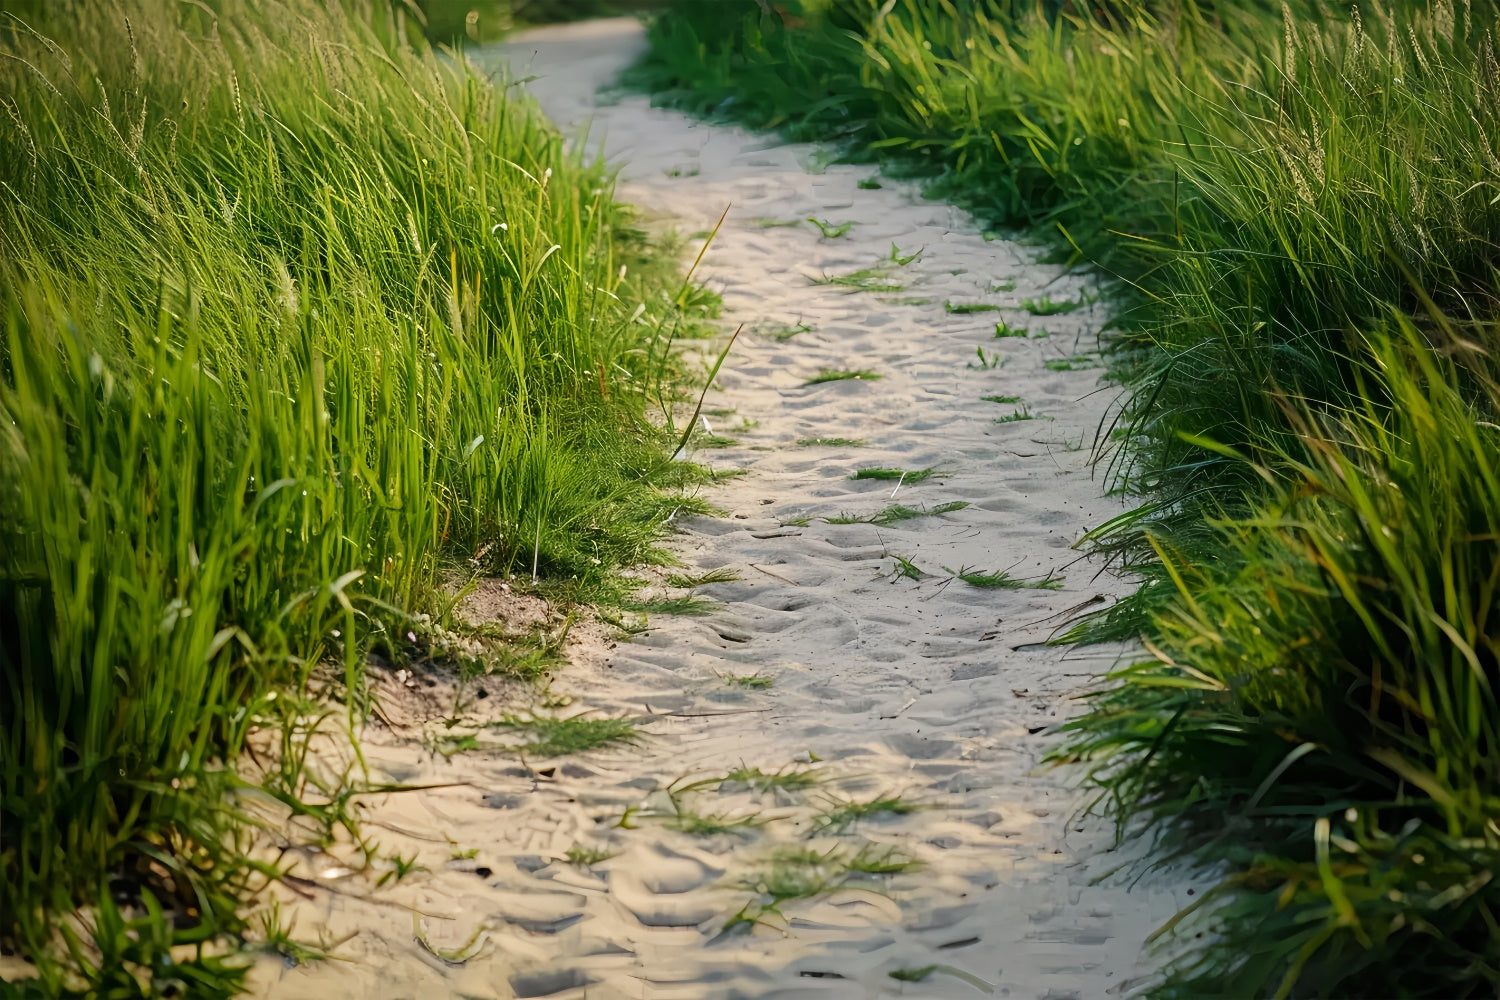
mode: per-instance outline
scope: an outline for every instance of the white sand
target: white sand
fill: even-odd
[[[337,879],[285,903],[300,938],[338,942],[335,961],[293,967],[268,959],[254,973],[257,994],[278,997],[961,997],[979,995],[1049,998],[1115,996],[1134,973],[1145,935],[1189,900],[1181,887],[1091,881],[1119,863],[1101,823],[1071,821],[1081,799],[1056,771],[1034,771],[1048,741],[1035,732],[1074,711],[1069,697],[1121,652],[1039,646],[1071,607],[1127,589],[1070,548],[1082,532],[1119,512],[1088,465],[1088,450],[1114,390],[1099,388],[1099,369],[1051,371],[1044,364],[1095,350],[1101,306],[1052,317],[1028,316],[1023,298],[1078,299],[1091,279],[1036,262],[1033,248],[983,239],[967,216],[888,180],[880,191],[856,188],[870,168],[818,167],[817,151],[655,110],[637,96],[595,107],[592,96],[640,51],[639,26],[621,21],[538,31],[483,60],[512,60],[549,112],[570,129],[590,119],[611,158],[624,165],[620,195],[685,234],[709,229],[727,204],[733,209],[699,276],[723,294],[728,321],[812,327],[783,342],[753,331],[742,335],[707,402],[712,429],[739,444],[692,455],[715,468],[748,470],[706,494],[728,517],[680,519],[671,546],[691,572],[726,566],[741,580],[702,588],[724,608],[704,618],[652,617],[650,633],[608,651],[589,643],[549,689],[566,707],[535,710],[639,720],[639,743],[526,766],[510,754],[431,755],[416,738],[370,727],[369,760],[395,780],[455,785],[372,800],[365,821],[384,853],[416,854],[426,869],[378,891],[367,874]],[[855,881],[830,894],[785,904],[757,928],[719,935],[777,849],[856,850],[870,842],[922,861],[922,870]],[[824,781],[796,794],[709,782],[677,796],[684,808],[765,821],[747,832],[698,837],[669,828],[673,792],[745,765],[771,772],[812,768]],[[945,476],[901,487],[895,500],[914,507],[964,500],[968,508],[886,527],[827,524],[818,517],[876,513],[889,503],[894,483],[848,479],[857,468],[943,469]],[[882,295],[809,281],[874,266],[893,245],[923,257],[890,273],[906,290]],[[926,809],[818,833],[818,817],[840,802],[897,795]],[[951,579],[944,567],[1066,577],[1059,591],[978,589]],[[855,224],[845,238],[825,239],[808,224],[767,228],[756,221],[812,217]],[[874,369],[883,379],[803,385],[821,369]],[[575,844],[616,854],[589,869],[562,860]],[[941,970],[914,984],[888,974],[935,964],[963,971],[973,982]],[[1018,395],[1036,419],[996,424],[1019,407],[980,398]],[[864,438],[868,447],[800,447],[799,438]],[[943,303],[998,303],[1003,311],[951,315]],[[995,339],[997,319],[1049,337]],[[774,685],[758,691],[728,684],[726,675],[759,675]],[[897,554],[927,573],[920,581],[892,575]],[[418,930],[437,951],[474,953],[464,962],[443,961],[418,943]]]

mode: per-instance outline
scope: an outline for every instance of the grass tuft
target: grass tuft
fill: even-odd
[[[817,375],[806,380],[803,384],[811,386],[835,381],[850,380],[872,381],[882,378],[881,374],[867,370],[844,370],[824,369]]]

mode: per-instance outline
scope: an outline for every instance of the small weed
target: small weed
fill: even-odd
[[[614,853],[606,849],[579,844],[575,844],[566,851],[565,858],[569,863],[579,867],[590,867],[614,857]]]
[[[377,887],[383,887],[389,884],[396,884],[412,873],[424,869],[417,862],[417,855],[415,854],[408,858],[404,858],[396,854],[392,854],[385,859],[386,869],[380,876],[376,883]]]
[[[742,578],[733,570],[721,567],[696,575],[675,574],[668,576],[667,580],[671,586],[690,589],[709,584],[735,582]]]
[[[915,307],[930,305],[934,301],[930,298],[917,296],[915,297],[899,297],[884,299],[883,301],[896,305]]]
[[[1083,299],[1056,301],[1047,296],[1043,296],[1039,298],[1028,298],[1021,301],[1021,307],[1033,315],[1046,316],[1069,313],[1086,305]]]
[[[872,177],[861,179],[857,184],[857,188],[861,190],[878,190],[883,188],[881,182]]]
[[[859,291],[899,292],[905,289],[905,284],[892,278],[881,268],[866,268],[840,275],[824,275],[818,278],[810,278],[811,284],[852,288]]]
[[[947,313],[958,315],[963,315],[995,311],[1002,309],[998,305],[986,303],[956,303],[950,300],[944,302],[944,308]]]
[[[925,247],[920,248],[916,251],[908,254],[903,253],[893,241],[887,260],[899,267],[903,267],[919,259],[925,252]]]
[[[927,575],[911,560],[895,554],[890,556],[894,560],[893,573],[896,577],[917,580],[923,579]]]
[[[840,832],[862,820],[885,815],[907,815],[918,811],[921,807],[905,801],[898,797],[882,797],[865,802],[847,801],[840,803],[817,819],[814,824],[815,832]]]
[[[703,449],[716,449],[732,447],[739,443],[737,439],[719,435],[708,434],[695,437],[692,443],[697,447]]]
[[[830,438],[808,438],[798,439],[796,444],[801,447],[866,447],[866,441],[859,439],[836,437]]]
[[[1013,279],[991,281],[990,292],[997,292],[1001,293],[1014,291],[1016,287],[1016,281]]]
[[[665,171],[665,175],[669,178],[689,178],[699,176],[700,172],[700,168],[696,166],[691,166],[687,167],[674,167]]]
[[[1063,578],[1050,572],[1045,577],[1038,579],[1025,579],[1012,577],[1005,571],[989,573],[965,567],[955,570],[948,567],[943,567],[950,575],[973,587],[991,589],[1019,589],[1060,590],[1063,585]]]
[[[1017,404],[1022,402],[1022,397],[1017,395],[988,395],[981,397],[982,400],[1001,404]]]
[[[1000,424],[1011,423],[1036,419],[1027,406],[1023,405],[1008,415],[996,418],[994,422]]]
[[[920,982],[925,980],[940,968],[938,964],[932,964],[920,967],[893,970],[888,973],[889,977],[901,982]]]
[[[995,324],[995,338],[1023,338],[1027,337],[1029,332],[1027,328],[1011,326],[1003,320]]]
[[[554,757],[575,754],[614,744],[631,742],[638,736],[635,724],[625,719],[590,719],[576,716],[568,719],[537,717],[524,719],[507,714],[502,721],[491,725],[495,727],[519,730],[532,736],[531,742],[521,745],[502,748],[538,757]]]
[[[644,599],[632,599],[621,602],[622,609],[629,611],[648,614],[670,614],[688,616],[700,616],[708,614],[718,609],[718,603],[711,600],[693,595],[675,597],[663,597]]]
[[[797,227],[801,225],[803,220],[799,219],[780,219],[763,217],[754,220],[757,225],[763,229],[778,228],[786,228]]]
[[[867,381],[878,380],[884,376],[870,370],[840,370],[824,369],[817,375],[807,380],[803,384],[808,386],[843,380],[858,380]]]
[[[920,517],[939,515],[959,510],[967,507],[968,503],[964,501],[954,501],[941,504],[931,508],[913,508],[898,504],[891,504],[876,514],[867,516],[843,515],[824,519],[830,524],[856,524],[860,523],[887,526]]]
[[[1044,368],[1049,371],[1062,372],[1092,369],[1100,366],[1098,359],[1087,355],[1081,355],[1069,358],[1050,359],[1044,362]]]
[[[755,813],[738,815],[699,813],[683,808],[675,798],[673,804],[675,812],[664,819],[664,824],[670,828],[694,836],[714,836],[724,834],[740,834],[763,825],[767,819]]]
[[[802,333],[812,332],[815,328],[811,325],[800,321],[795,324],[772,324],[758,327],[757,332],[783,343]]]
[[[469,848],[461,850],[455,850],[450,853],[451,860],[471,860],[477,857],[479,852],[479,848]]]
[[[767,773],[758,768],[741,767],[732,771],[725,775],[723,783],[744,783],[755,791],[762,792],[775,788],[792,791],[798,791],[810,788],[819,783],[822,779],[817,773],[809,770],[788,769],[772,773]]]
[[[770,689],[774,683],[773,678],[756,673],[748,675],[727,675],[723,678],[727,684],[753,690],[759,690]]]
[[[869,480],[902,481],[909,484],[919,483],[935,475],[941,476],[945,474],[931,468],[909,471],[891,468],[861,468],[848,477],[853,480]]]
[[[847,857],[844,863],[848,871],[868,875],[892,875],[912,871],[921,867],[921,863],[893,847],[880,848],[872,844],[867,844],[854,854]]]
[[[852,228],[855,223],[848,221],[836,224],[826,220],[820,220],[814,217],[809,217],[805,220],[818,229],[823,237],[827,239],[835,239],[845,236]]]
[[[988,356],[981,345],[975,349],[978,363],[970,362],[967,367],[983,370],[992,370],[1003,366],[1006,362],[1006,358],[997,352]]]

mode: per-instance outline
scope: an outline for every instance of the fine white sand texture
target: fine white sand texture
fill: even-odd
[[[1190,899],[1182,886],[1101,878],[1121,862],[1100,822],[1075,818],[1082,800],[1065,772],[1037,769],[1049,727],[1073,712],[1071,697],[1123,652],[1042,645],[1069,613],[1116,599],[1127,588],[1070,548],[1083,532],[1119,512],[1088,465],[1089,448],[1115,390],[1099,388],[1096,333],[1105,318],[1086,277],[1036,262],[1036,250],[982,235],[969,217],[896,182],[860,189],[872,169],[826,164],[815,150],[657,110],[638,96],[595,103],[594,95],[640,51],[640,25],[616,20],[538,31],[478,58],[488,67],[508,62],[566,130],[586,126],[623,170],[620,196],[684,235],[710,229],[727,205],[729,217],[698,275],[723,295],[727,321],[746,325],[704,406],[718,447],[693,449],[693,460],[743,473],[706,492],[725,517],[678,517],[670,545],[689,575],[724,568],[739,578],[698,588],[721,606],[703,617],[650,616],[650,631],[614,647],[585,635],[547,693],[504,706],[500,690],[466,708],[471,722],[502,710],[636,721],[636,741],[545,761],[503,752],[432,753],[452,703],[368,727],[365,752],[377,776],[436,788],[367,799],[366,827],[381,849],[423,866],[391,886],[341,870],[339,854],[308,854],[302,896],[283,894],[295,937],[333,944],[333,960],[298,965],[268,958],[254,970],[254,993],[271,997],[956,997],[1095,998],[1125,993],[1146,935]],[[1063,581],[1060,589],[983,589],[953,578],[960,569]],[[468,607],[538,615],[490,583]],[[937,471],[919,483],[849,478],[870,467]],[[836,517],[873,518],[893,503],[931,513],[894,523],[831,523]],[[1031,315],[1020,303],[1044,298],[1085,303],[1063,315]],[[867,370],[881,377],[806,384],[824,370]],[[852,225],[844,236],[824,237],[806,217]],[[995,337],[997,321],[1029,336]]]

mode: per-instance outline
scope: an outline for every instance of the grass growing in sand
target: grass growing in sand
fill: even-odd
[[[101,995],[126,995],[145,969],[156,992],[212,996],[235,989],[238,965],[214,956],[245,934],[238,901],[275,872],[244,861],[236,761],[251,729],[285,733],[263,790],[318,825],[348,823],[357,769],[327,807],[304,804],[299,747],[315,718],[334,728],[366,712],[366,654],[403,664],[428,656],[445,614],[440,565],[561,578],[575,595],[596,587],[622,564],[654,558],[653,539],[677,503],[663,491],[697,475],[663,459],[670,449],[646,413],[676,395],[670,339],[705,303],[634,226],[602,164],[579,159],[529,103],[401,34],[402,19],[383,6],[284,1],[210,5],[126,1],[32,6],[31,21],[0,24],[0,429],[0,945],[31,957],[43,996],[88,982]]]
[[[885,796],[866,801],[851,800],[838,802],[814,820],[813,831],[820,833],[836,833],[843,832],[861,821],[884,816],[905,816],[919,811],[922,807],[906,801],[898,796]]]
[[[867,442],[862,439],[837,437],[829,438],[808,438],[798,439],[796,443],[799,447],[867,447]]]
[[[882,379],[881,374],[868,370],[846,370],[824,369],[817,375],[806,380],[803,384],[809,386],[844,380],[853,380],[870,381]]]
[[[941,476],[945,474],[932,468],[927,468],[919,470],[904,470],[892,468],[874,467],[860,469],[850,475],[849,479],[856,480],[900,481],[907,483],[917,483],[922,482],[936,475]]]
[[[748,675],[725,675],[724,680],[726,684],[752,690],[767,690],[774,686],[773,678],[757,673]]]
[[[957,315],[966,315],[1000,310],[1002,307],[997,305],[984,303],[957,303],[950,301],[945,301],[944,306],[945,312]]]
[[[853,228],[854,223],[850,221],[835,223],[825,220],[821,220],[810,216],[806,221],[814,226],[825,239],[836,239],[844,236]]]
[[[625,719],[526,717],[508,715],[500,722],[494,723],[493,727],[524,735],[530,738],[528,742],[506,746],[507,750],[533,757],[549,758],[576,754],[616,744],[633,742],[638,736],[634,723]]]
[[[1023,299],[1020,303],[1022,309],[1033,315],[1040,316],[1049,316],[1069,313],[1077,310],[1087,304],[1082,298],[1075,300],[1054,300],[1047,296]]]
[[[627,598],[619,602],[621,609],[628,611],[646,614],[668,614],[688,616],[700,616],[712,613],[720,607],[719,603],[708,598],[692,595],[664,596],[648,598]]]
[[[716,583],[734,582],[742,579],[737,572],[726,567],[721,567],[693,575],[677,574],[670,574],[667,579],[671,586],[689,589]]]
[[[580,867],[591,867],[613,858],[616,854],[606,848],[581,844],[575,844],[566,851],[564,857],[570,864]]]
[[[825,518],[826,523],[837,525],[858,524],[868,524],[886,526],[921,517],[941,515],[966,508],[969,504],[965,501],[953,501],[940,504],[933,507],[909,507],[899,504],[892,504],[871,515],[856,515],[846,514]]]
[[[1012,577],[1007,571],[988,572],[962,567],[956,570],[943,567],[951,576],[973,587],[985,589],[1021,589],[1060,590],[1063,586],[1063,578],[1050,572],[1044,577],[1033,579]]]
[[[1500,79],[1494,67],[1495,5],[1416,0],[1338,6],[1295,0],[1278,5],[1218,2],[1074,4],[855,0],[803,4],[794,29],[750,0],[704,5],[681,0],[657,24],[643,74],[669,102],[701,110],[734,93],[737,116],[805,138],[846,140],[850,155],[922,178],[995,224],[1039,224],[1064,258],[1098,260],[1127,281],[1110,357],[1113,373],[1135,392],[1101,440],[1112,480],[1147,501],[1090,537],[1145,581],[1139,594],[1091,625],[1091,636],[1151,637],[1151,657],[1115,673],[1070,728],[1066,759],[1088,764],[1109,814],[1208,864],[1222,881],[1176,927],[1154,996],[1492,995],[1500,985],[1500,884],[1490,876],[1499,842],[1487,804],[1499,796],[1495,565],[1500,288],[1492,250],[1500,241]]]
[[[867,883],[872,878],[886,878],[916,870],[921,866],[912,858],[896,849],[866,845],[855,851],[838,846],[822,852],[808,848],[782,847],[773,852],[764,867],[740,880],[740,886],[754,894],[753,898],[726,922],[723,931],[727,933],[743,927],[747,928],[773,917],[786,919],[781,907],[788,903],[820,897],[855,882]]]

